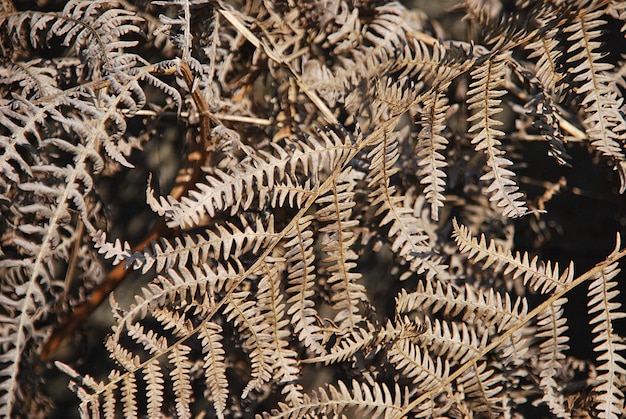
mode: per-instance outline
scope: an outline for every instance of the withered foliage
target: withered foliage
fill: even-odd
[[[70,1],[58,7],[53,1],[29,12],[5,0],[0,15],[0,208],[2,212],[0,260],[0,416],[45,416],[50,403],[41,395],[41,368],[58,368],[69,375],[81,417],[220,417],[511,417],[517,415],[618,418],[623,416],[626,362],[617,324],[625,315],[618,301],[618,261],[626,255],[618,239],[614,252],[587,272],[575,273],[575,260],[564,268],[514,247],[518,219],[544,217],[543,204],[557,189],[548,190],[539,201],[528,197],[516,169],[524,163],[523,144],[540,141],[552,167],[577,164],[567,151],[585,144],[598,165],[616,169],[615,194],[626,190],[625,121],[626,50],[607,49],[607,43],[626,45],[626,3],[615,0],[464,0],[450,12],[468,39],[454,39],[434,20],[397,2],[324,0],[301,2],[277,0]],[[145,213],[159,220],[143,246],[133,246],[114,224],[124,203],[121,193],[99,193],[119,173],[132,173],[160,136],[164,121],[178,128],[182,167],[170,193],[157,187],[158,169],[145,181]],[[135,271],[147,282],[129,307],[110,297],[115,324],[103,343],[115,365],[106,377],[96,376],[95,366],[48,362],[60,342],[89,314],[92,289],[114,283],[112,267],[121,280],[125,271]],[[574,334],[564,306],[576,287],[586,287],[589,335]],[[569,348],[581,338],[594,348],[595,359],[575,359]]]

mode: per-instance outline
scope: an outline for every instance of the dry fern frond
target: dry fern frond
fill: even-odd
[[[564,31],[572,34],[566,39],[573,44],[567,52],[572,54],[566,61],[576,66],[571,70],[574,77],[573,82],[577,84],[577,93],[584,96],[582,102],[586,112],[584,123],[591,145],[614,162],[614,168],[619,171],[621,183],[620,193],[626,191],[626,166],[622,143],[626,132],[626,122],[620,110],[620,103],[611,87],[612,79],[609,72],[613,69],[612,65],[602,61],[602,54],[597,51],[601,44],[597,39],[601,33],[597,28],[606,23],[599,18],[604,14],[603,9],[588,13],[578,13]]]
[[[351,389],[340,380],[337,385],[319,389],[310,396],[306,396],[302,403],[292,406],[280,403],[278,411],[264,414],[263,418],[277,418],[308,417],[312,415],[323,415],[340,412],[344,415],[355,416],[365,416],[374,418],[385,417],[397,417],[401,411],[403,400],[407,395],[397,386],[392,391],[384,385],[376,384],[372,386],[354,381],[352,383]]]
[[[482,64],[472,71],[472,81],[468,95],[468,109],[475,112],[467,119],[472,124],[468,131],[473,134],[472,143],[477,151],[483,151],[487,157],[487,172],[480,179],[489,182],[487,190],[492,196],[490,200],[495,202],[505,216],[516,217],[523,216],[527,210],[525,204],[521,199],[523,195],[513,179],[515,174],[505,167],[514,164],[508,159],[503,157],[504,152],[500,147],[501,143],[500,139],[505,133],[496,128],[503,123],[493,118],[503,109],[497,107],[501,102],[500,97],[505,93],[501,87],[505,77],[506,63],[510,55],[506,53],[500,53],[486,58]]]
[[[547,293],[562,287],[573,280],[573,262],[560,274],[558,264],[539,261],[536,255],[531,261],[527,252],[521,254],[517,252],[514,256],[510,250],[504,250],[491,240],[488,245],[483,234],[480,241],[472,236],[467,227],[460,225],[455,221],[453,221],[455,240],[460,251],[476,262],[480,261],[484,269],[494,265],[494,270],[499,270],[504,267],[504,274],[511,274],[514,278],[523,276],[524,285],[529,284],[533,290]]]
[[[596,345],[593,350],[599,353],[596,359],[599,364],[598,369],[600,374],[597,378],[598,382],[593,389],[598,393],[593,399],[599,412],[598,416],[602,418],[619,418],[623,412],[624,404],[624,395],[622,390],[626,371],[626,360],[622,354],[626,351],[626,346],[623,342],[623,338],[615,333],[614,321],[626,317],[625,313],[618,311],[622,304],[613,301],[619,294],[619,290],[614,288],[618,285],[613,279],[620,271],[616,262],[605,268],[589,285],[588,298],[588,313],[593,316],[590,323],[593,327],[592,333],[596,336],[593,340]]]
[[[607,259],[575,278],[573,261],[603,257],[604,230],[619,228],[621,209],[597,159],[582,159],[582,144],[606,158],[626,183],[624,97],[626,7],[615,1],[465,0],[438,20],[395,1],[313,0],[301,3],[278,0],[221,2],[196,0],[122,1],[111,0],[23,3],[0,0],[0,417],[67,416],[50,408],[53,365],[47,361],[61,347],[59,372],[68,375],[81,417],[291,417],[511,417],[526,416],[577,417],[582,410],[599,417],[618,418],[624,408],[625,346],[618,332],[624,316],[617,301],[618,263],[626,254],[619,246]],[[100,319],[92,319],[85,354],[61,343],[84,323],[97,304],[108,297],[113,316],[108,338],[101,335]],[[585,298],[572,290],[588,284],[589,327],[571,333],[574,319],[568,308]],[[593,250],[586,229],[569,226],[580,204],[594,223]],[[537,199],[553,182],[561,177],[559,199]],[[574,260],[564,269],[542,260],[548,251],[552,260]],[[93,348],[103,342],[111,363],[102,362]],[[589,340],[596,358],[578,353]],[[108,295],[128,273],[126,288]]]

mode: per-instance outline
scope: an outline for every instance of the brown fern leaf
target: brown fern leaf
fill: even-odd
[[[598,40],[601,32],[598,28],[607,23],[599,17],[605,12],[601,9],[588,13],[578,13],[564,31],[572,34],[566,39],[573,43],[567,52],[572,54],[566,61],[575,66],[571,71],[574,76],[574,82],[578,84],[577,93],[584,96],[582,102],[585,109],[585,116],[584,123],[591,145],[614,162],[614,167],[620,174],[621,185],[620,192],[626,191],[626,159],[622,145],[626,136],[626,122],[620,110],[620,102],[616,97],[615,92],[611,87],[613,79],[609,72],[613,69],[612,65],[602,61],[602,55],[598,50],[601,44]]]
[[[348,168],[344,173],[341,182],[333,182],[329,193],[316,201],[321,206],[316,213],[316,219],[325,224],[320,230],[324,235],[322,251],[327,255],[321,262],[328,265],[327,269],[330,275],[328,282],[331,288],[333,308],[337,313],[334,320],[342,330],[349,332],[357,328],[363,318],[359,311],[359,305],[361,301],[368,301],[363,285],[356,283],[362,274],[353,271],[356,266],[357,255],[351,247],[355,241],[355,234],[351,229],[359,223],[350,217],[354,203],[354,185],[360,174]]]
[[[503,124],[493,117],[503,110],[497,106],[502,102],[500,98],[505,92],[501,88],[505,76],[506,64],[509,59],[510,53],[499,53],[486,58],[483,63],[471,72],[472,80],[468,94],[468,108],[474,113],[467,119],[472,125],[467,132],[474,133],[471,141],[477,151],[483,151],[487,158],[487,172],[480,179],[489,182],[487,191],[491,196],[490,200],[494,202],[504,215],[510,217],[521,217],[528,211],[522,199],[523,195],[514,181],[514,173],[505,167],[512,166],[512,162],[503,156],[505,152],[499,148],[502,144],[500,139],[505,133],[495,128]]]
[[[488,246],[483,234],[480,241],[473,237],[467,227],[458,224],[456,220],[453,220],[455,240],[460,251],[467,254],[475,263],[480,261],[484,269],[496,264],[494,269],[498,270],[504,266],[504,274],[512,274],[513,278],[523,276],[524,285],[529,284],[533,290],[543,293],[548,293],[557,288],[561,288],[573,279],[573,262],[560,275],[558,265],[539,261],[536,256],[531,260],[526,252],[521,255],[518,251],[514,256],[510,250],[506,250],[498,246],[491,240]]]
[[[206,381],[206,388],[210,391],[209,395],[213,402],[217,417],[224,418],[224,414],[229,395],[228,384],[226,376],[226,366],[224,356],[225,352],[222,343],[222,329],[218,324],[211,322],[205,322],[199,330],[199,336],[201,340],[205,362],[203,368]]]
[[[337,385],[319,389],[310,395],[306,395],[302,403],[292,406],[281,403],[276,411],[265,414],[263,418],[277,418],[308,417],[312,415],[324,415],[341,413],[349,417],[360,417],[383,418],[399,417],[407,394],[397,386],[392,391],[383,384],[376,384],[370,385],[353,381],[351,390],[344,382],[339,381]]]
[[[599,353],[597,357],[598,367],[600,374],[596,379],[600,382],[593,387],[598,393],[594,398],[599,413],[597,417],[617,419],[622,415],[624,407],[624,378],[626,374],[626,360],[622,354],[626,351],[626,346],[623,342],[623,338],[616,333],[614,324],[616,320],[626,317],[626,313],[619,311],[621,304],[613,300],[619,295],[618,284],[613,279],[620,271],[617,263],[613,263],[602,270],[600,275],[593,279],[589,285],[588,296],[588,311],[590,315],[594,316],[590,322],[593,327],[592,333],[597,336],[594,339],[595,346],[594,351]]]
[[[298,339],[318,355],[326,352],[321,343],[323,339],[323,334],[321,328],[318,324],[318,314],[314,303],[311,298],[315,292],[314,288],[316,276],[314,272],[314,255],[312,247],[313,241],[313,233],[309,230],[313,217],[303,217],[299,221],[285,246],[288,250],[284,257],[288,265],[288,275],[289,287],[286,291],[292,295],[287,302],[290,305],[286,313],[293,317],[294,332],[298,335]]]

